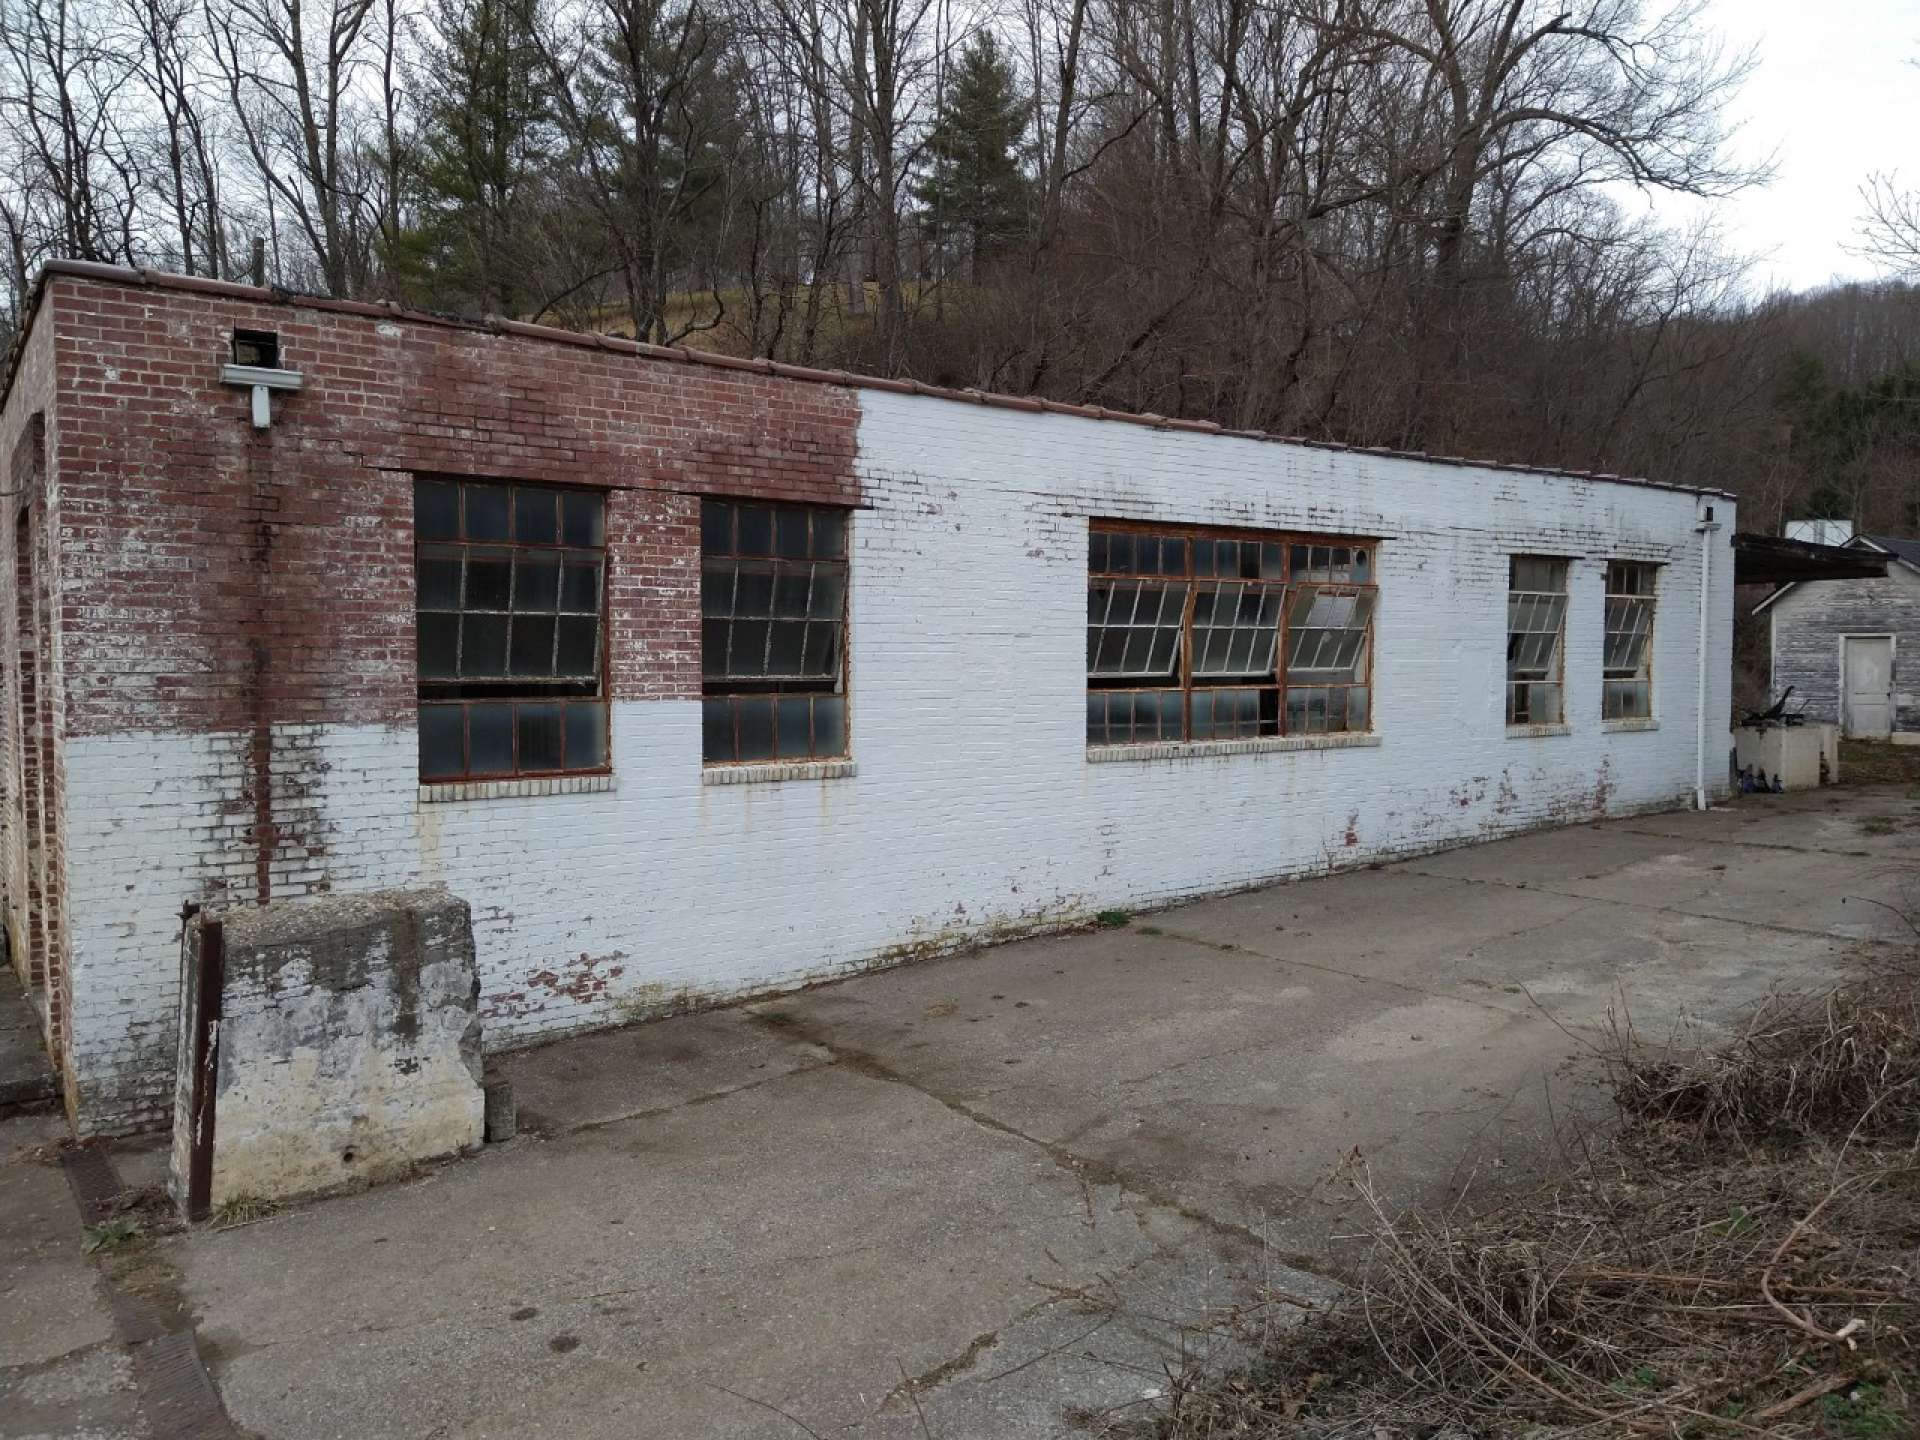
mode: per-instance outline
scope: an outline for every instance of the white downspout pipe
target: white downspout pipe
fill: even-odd
[[[1713,506],[1704,507],[1704,519],[1695,527],[1701,538],[1697,663],[1696,710],[1696,758],[1694,796],[1697,809],[1703,811],[1709,808],[1705,781],[1708,725],[1707,712],[1711,592],[1711,561],[1713,538],[1721,527],[1713,518]]]

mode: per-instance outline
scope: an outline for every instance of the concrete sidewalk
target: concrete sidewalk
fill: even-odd
[[[1393,1204],[1488,1196],[1551,1159],[1553,1122],[1605,1112],[1576,1057],[1611,1010],[1658,1037],[1689,1021],[1709,1029],[1776,984],[1821,985],[1878,942],[1912,938],[1890,909],[1920,889],[1920,801],[1899,788],[1751,798],[1725,810],[1634,819],[1538,835],[1136,917],[1126,928],[1021,943],[873,975],[777,1000],[554,1046],[509,1060],[531,1135],[411,1183],[166,1243],[232,1417],[263,1436],[931,1436],[949,1440],[1097,1432],[1100,1417],[1137,1414],[1175,1366],[1262,1294],[1311,1302],[1334,1289],[1356,1216],[1335,1170],[1356,1153]]]

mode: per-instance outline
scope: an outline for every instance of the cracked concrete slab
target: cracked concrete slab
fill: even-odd
[[[671,1025],[642,1025],[581,1038],[562,1046],[504,1054],[494,1062],[513,1082],[521,1128],[552,1133],[602,1124],[725,1095],[829,1062],[828,1054],[800,1042],[780,1043],[742,1011],[718,1011],[683,1017]]]
[[[1116,1404],[1178,1350],[1180,1323],[1204,1326],[1262,1273],[1258,1251],[1115,1185],[1087,1178],[1019,1138],[976,1124],[913,1088],[838,1065],[788,1076],[783,1082],[544,1142],[525,1142],[405,1186],[343,1200],[237,1231],[197,1235],[181,1246],[209,1360],[234,1419],[266,1436],[628,1434],[639,1416],[650,1433],[749,1437],[774,1433],[770,1404],[816,1429],[883,1435],[919,1433],[904,1380],[926,1376],[929,1388],[1021,1365],[1046,1422],[1057,1416],[1060,1366],[1109,1373],[1098,1395]],[[292,1297],[329,1295],[320,1314]],[[1300,1289],[1325,1295],[1324,1283],[1296,1276]],[[1015,1390],[993,1394],[988,1408],[1007,1408]],[[1088,1314],[1119,1318],[1095,1331]],[[421,1425],[423,1402],[440,1429]]]
[[[1026,942],[863,977],[718,1014],[673,1020],[508,1057],[523,1107],[543,1132],[399,1186],[169,1243],[231,1414],[262,1436],[849,1435],[965,1440],[1066,1435],[1084,1418],[1151,1406],[1167,1365],[1198,1348],[1235,1353],[1247,1322],[1277,1322],[1298,1309],[1245,1310],[1262,1289],[1314,1304],[1336,1287],[1358,1203],[1339,1177],[1362,1164],[1389,1205],[1485,1199],[1536,1174],[1569,1118],[1605,1119],[1585,1047],[1618,1014],[1652,1034],[1710,1030],[1775,984],[1814,985],[1836,977],[1891,930],[1856,917],[1908,894],[1913,865],[1860,818],[1896,814],[1900,791],[1769,798],[1700,816],[1657,816],[1543,834],[1136,917],[1128,927]]]
[[[149,1433],[137,1401],[130,1365],[117,1340],[107,1294],[81,1248],[81,1226],[67,1180],[59,1167],[35,1152],[67,1134],[63,1117],[22,1116],[0,1121],[0,1317],[0,1437],[95,1437],[99,1440],[138,1440]]]

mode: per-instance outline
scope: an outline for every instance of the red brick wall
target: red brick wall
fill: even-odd
[[[7,504],[0,522],[0,580],[7,594],[0,606],[0,654],[6,658],[0,689],[0,889],[15,967],[42,1007],[49,1048],[58,1059],[70,1039],[70,972],[64,932],[65,820],[62,790],[61,697],[54,681],[59,660],[56,625],[57,569],[49,538],[58,524],[57,494],[46,483],[54,348],[50,334],[32,333],[19,352],[9,401],[0,419],[0,453],[7,455]]]
[[[66,586],[67,729],[75,734],[239,728],[262,723],[410,723],[414,708],[410,474],[419,470],[632,489],[609,509],[614,698],[698,694],[698,505],[685,491],[855,503],[856,399],[838,387],[670,362],[474,329],[56,276],[46,299],[57,340],[62,416],[57,462],[65,504],[60,542]],[[247,393],[217,380],[234,327],[278,331],[284,365],[304,375],[301,393],[275,396],[272,428],[250,428]]]

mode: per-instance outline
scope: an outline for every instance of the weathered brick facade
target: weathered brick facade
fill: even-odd
[[[26,507],[29,556],[7,531],[6,573],[19,596],[23,560],[49,600],[34,669],[9,676],[4,868],[9,919],[30,960],[73,986],[61,1020],[71,1106],[86,1129],[133,1129],[164,1117],[174,1068],[179,908],[443,882],[472,904],[489,1047],[632,1019],[1079,918],[1549,823],[1677,802],[1693,784],[1700,500],[1693,492],[1237,438],[915,395],[914,386],[674,358],[627,342],[439,321],[363,305],[276,298],[247,288],[63,266],[46,281],[0,424],[14,459],[44,415],[44,477]],[[1380,536],[1373,734],[1137,756],[1109,764],[1084,744],[1087,535],[1089,516]],[[417,781],[412,489],[415,476],[494,477],[606,488],[612,775],[424,790]],[[855,505],[850,562],[851,763],[718,778],[700,764],[700,495],[708,493]],[[1570,556],[1566,734],[1508,734],[1502,710],[1507,554]],[[1601,582],[1607,557],[1661,564],[1652,725],[1602,726],[1598,717]],[[275,398],[270,429],[249,426],[246,393],[218,380],[235,327],[275,331],[304,388]],[[1724,497],[1710,619],[1708,712],[1724,735],[1731,608]],[[23,653],[29,605],[5,607],[7,654]],[[23,764],[21,715],[31,713],[47,743]]]

